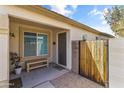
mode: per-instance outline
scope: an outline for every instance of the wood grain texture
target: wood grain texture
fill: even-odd
[[[107,61],[107,50],[106,41],[100,40],[96,40],[98,41],[81,41],[80,44],[80,64],[79,69],[80,69],[79,71],[80,75],[84,76],[90,79],[99,83],[100,84],[105,86],[107,81],[107,65],[106,67]]]

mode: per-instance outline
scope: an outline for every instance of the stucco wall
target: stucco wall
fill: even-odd
[[[13,33],[14,33],[15,37],[12,37],[8,40],[10,40],[10,44],[9,42],[10,46],[10,52],[15,52],[19,54],[19,24],[18,24],[11,22],[10,25],[10,32]]]
[[[96,37],[103,38],[101,39],[106,39],[106,37],[97,35],[89,32],[85,30],[74,27],[69,28],[71,29],[70,32],[70,46],[69,46],[71,50],[70,50],[69,54],[70,58],[70,64],[72,67],[72,41],[81,40],[83,40],[83,35],[85,35],[87,40],[96,40]]]
[[[58,21],[56,20],[45,16],[40,14],[41,13],[37,13],[30,11],[29,11],[25,9],[20,8],[15,6],[9,6],[5,5],[7,6],[0,6],[0,12],[5,13],[3,14],[8,14],[15,17],[24,19],[36,22],[41,23],[48,25],[53,25],[59,27],[67,28],[71,26],[66,23],[64,23],[60,21]]]
[[[33,27],[29,25],[25,25],[20,23],[14,22],[10,22],[10,32],[13,33],[14,33],[15,37],[10,37],[10,52],[14,52],[19,53],[20,50],[20,56],[24,57],[23,53],[24,51],[23,52],[24,48],[23,50],[24,45],[23,42],[24,44],[23,39],[24,41],[23,37],[24,39],[23,33],[26,32],[42,33],[43,33],[48,35],[48,39],[49,43],[47,44],[50,44],[49,47],[50,52],[49,55],[53,54],[51,53],[52,51],[51,52],[52,48],[51,50],[52,44],[51,46],[52,42],[51,44],[52,40],[51,37],[52,39],[52,33],[51,35],[52,30],[46,31],[48,30],[43,30],[42,28],[34,27],[36,26]]]
[[[7,15],[0,13],[0,87],[8,87],[9,73],[9,62],[8,64],[9,58],[9,26],[8,28],[9,24],[8,15]]]
[[[56,62],[56,45],[53,45],[53,41],[57,42],[56,41],[56,33],[59,31],[54,31],[50,29],[49,31],[45,30],[42,29],[44,28],[39,28],[34,26],[34,27],[27,25],[26,25],[16,22],[11,21],[10,24],[10,32],[13,33],[14,33],[15,37],[10,37],[10,52],[14,52],[18,53],[22,58],[23,56],[24,59],[24,60],[31,59],[31,57],[29,57],[24,58],[24,57],[23,53],[24,53],[23,49],[24,51],[24,48],[23,39],[24,41],[23,36],[23,32],[28,31],[28,32],[43,33],[48,35],[48,39],[49,43],[48,41],[49,51],[49,62],[54,62],[52,61]],[[13,68],[13,66],[11,69],[12,72]],[[24,69],[24,66],[23,67]]]
[[[94,38],[94,40],[96,35],[92,33],[89,33],[89,32],[73,26],[63,22],[50,18],[40,14],[41,13],[36,13],[32,11],[27,10],[16,6],[0,6],[0,12],[4,14],[9,14],[7,15],[11,16],[27,20],[34,22],[41,23],[47,25],[49,25],[63,28],[68,29],[69,29],[69,32],[67,34],[67,38],[68,36],[67,41],[68,41],[67,44],[67,68],[70,69],[71,69],[71,61],[72,63],[71,58],[72,60],[71,51],[72,49],[71,44],[72,40],[80,40],[82,39],[82,35],[86,33],[89,34],[86,36],[89,36],[87,37],[91,39]],[[16,47],[18,47],[17,45]],[[16,51],[18,51],[17,49]],[[54,55],[56,55],[55,53]]]
[[[59,31],[53,31],[52,33],[52,37],[53,41],[52,44],[53,42],[56,43],[51,45],[53,45],[52,51],[53,50],[54,51],[52,55],[53,55],[53,60],[52,60],[55,64],[57,60],[57,32]]]
[[[10,32],[13,33],[14,33],[15,37],[10,37],[9,42],[10,40],[9,46],[10,44],[10,52],[15,52],[19,54],[20,56],[24,58],[24,60],[30,59],[35,57],[25,57],[25,59],[23,55],[24,51],[24,47],[23,40],[24,42],[23,32],[27,31],[29,32],[40,33],[44,33],[48,35],[49,43],[48,41],[49,49],[49,62],[52,62],[57,63],[57,56],[58,58],[57,53],[57,33],[61,32],[62,31],[58,29],[54,29],[48,28],[46,29],[42,27],[42,24],[41,27],[36,26],[38,25],[31,26],[27,24],[23,24],[18,21],[19,22],[12,21],[11,19],[10,24]],[[23,67],[24,70],[25,68],[25,63],[23,60],[21,63]],[[13,71],[13,67],[10,63],[10,71]],[[55,44],[52,43],[55,42]]]
[[[59,27],[63,28],[68,29],[73,32],[69,33],[71,34],[71,38],[75,39],[73,40],[77,39],[81,39],[82,36],[81,35],[85,32],[86,34],[91,34],[87,36],[89,36],[89,38],[90,38],[94,36],[95,35],[97,35],[92,33],[91,33],[85,30],[80,29],[80,28],[75,27],[66,23],[53,19],[46,16],[42,15],[41,14],[26,10],[18,7],[12,6],[0,6],[0,10],[1,12],[9,14],[10,16],[14,16],[15,17],[24,19],[36,22],[41,23],[48,25]],[[85,31],[83,32],[81,31]],[[100,37],[102,37],[101,35]]]
[[[117,39],[110,39],[109,42],[109,87],[116,87],[114,88],[119,87],[124,87],[124,38],[119,38]]]
[[[96,37],[101,37],[103,36],[99,36],[95,34],[89,32],[85,30],[80,29],[75,27],[71,27],[71,31],[70,36],[71,34],[71,40],[82,40],[83,35],[86,35],[87,38],[85,39],[90,40],[96,40]]]

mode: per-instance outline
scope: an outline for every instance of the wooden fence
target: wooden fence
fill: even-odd
[[[107,42],[106,40],[97,40],[95,41],[80,41],[79,46],[80,53],[78,54],[80,55],[79,58],[79,74],[96,82],[97,82],[102,85],[107,86],[108,84],[108,57],[107,59],[108,55],[108,51]]]

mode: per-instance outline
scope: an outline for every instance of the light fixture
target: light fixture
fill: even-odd
[[[86,41],[87,39],[87,34],[86,34],[82,36],[83,41]]]
[[[53,42],[53,45],[56,45],[56,42]]]
[[[14,37],[15,39],[15,34],[12,32],[9,33],[10,37]]]

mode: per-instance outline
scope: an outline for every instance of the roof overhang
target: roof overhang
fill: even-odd
[[[105,33],[102,32],[92,28],[84,24],[78,22],[74,20],[64,16],[55,12],[42,7],[38,5],[22,5],[24,6],[19,6],[19,7],[27,9],[41,14],[49,17],[63,22],[67,23],[76,27],[78,27],[82,29],[87,30],[87,31],[95,34],[104,36],[112,38],[115,36]]]

